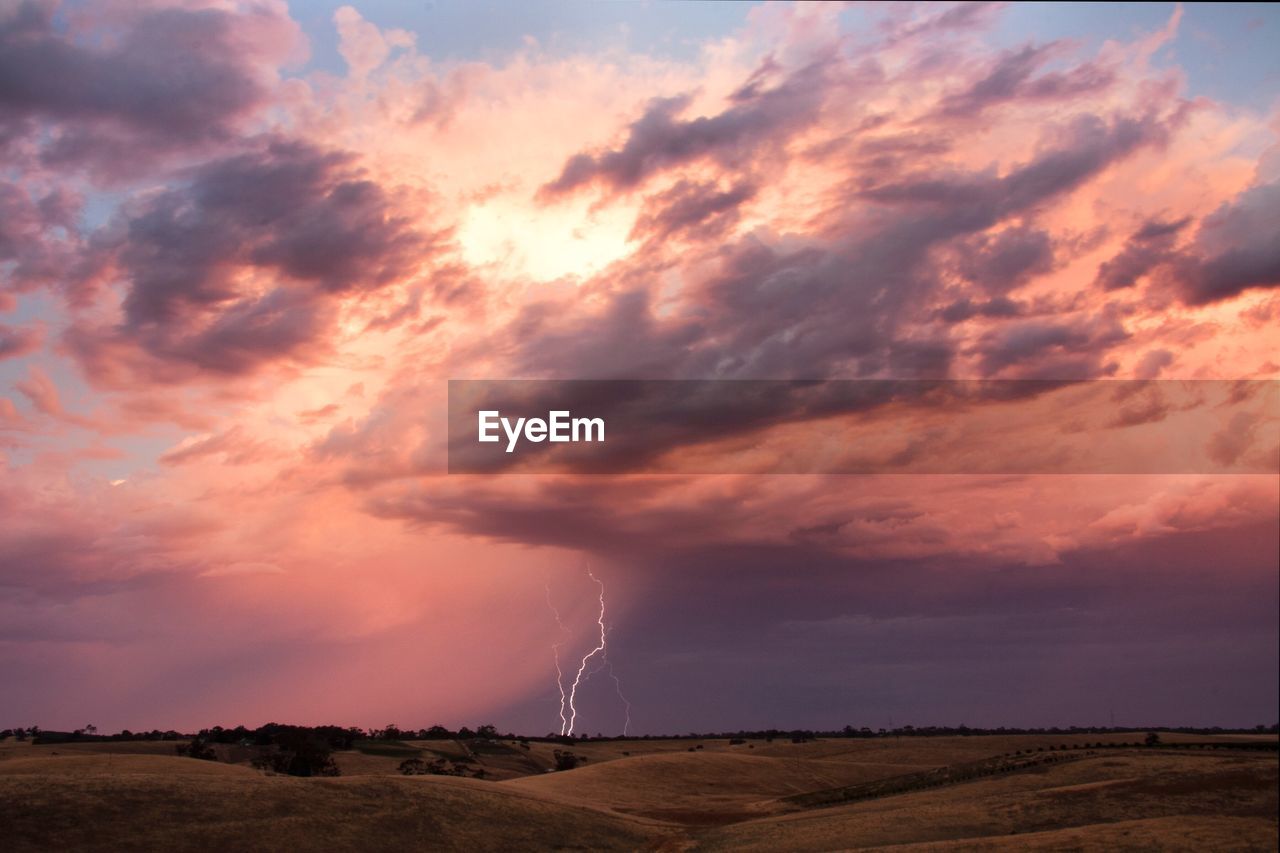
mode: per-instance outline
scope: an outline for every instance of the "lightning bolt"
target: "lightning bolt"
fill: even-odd
[[[561,736],[571,736],[576,726],[577,711],[576,702],[578,689],[594,675],[606,669],[615,686],[615,691],[625,710],[624,736],[628,734],[631,721],[631,704],[622,691],[621,682],[608,658],[607,641],[609,630],[606,626],[606,605],[604,584],[588,568],[587,575],[598,587],[599,608],[596,621],[599,631],[598,642],[581,659],[572,681],[566,690],[566,679],[560,658],[560,649],[564,642],[563,635],[566,631],[559,614],[551,600],[549,584],[547,588],[547,602],[562,633],[562,640],[552,645],[557,675],[557,684],[560,694]],[[592,667],[592,661],[598,657],[598,662]]]
[[[618,697],[624,705],[625,714],[625,718],[623,730],[623,737],[629,735],[629,729],[631,722],[631,712],[632,708],[631,704],[622,691],[621,681],[614,671],[611,661],[608,666],[609,674],[615,685],[615,689]]]
[[[561,721],[561,732],[563,735],[568,723],[566,712],[567,695],[564,685],[564,676],[560,660],[560,650],[564,642],[564,637],[567,632],[560,617],[559,613],[552,601],[550,585],[546,584],[546,598],[549,609],[551,610],[561,634],[561,640],[552,646],[557,676],[557,684],[560,695],[559,713]]]
[[[561,734],[572,735],[576,720],[577,712],[575,702],[577,690],[583,681],[583,675],[590,660],[607,649],[607,632],[604,621],[605,613],[605,592],[603,583],[588,569],[586,574],[599,586],[599,603],[600,607],[597,622],[599,629],[599,643],[582,658],[581,662],[569,691],[568,701],[570,713],[567,728]]]

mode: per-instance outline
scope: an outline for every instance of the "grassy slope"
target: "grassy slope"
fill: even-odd
[[[1093,847],[1165,847],[1182,828],[1217,840],[1198,849],[1222,849],[1234,842],[1250,849],[1276,849],[1277,767],[1275,755],[1184,755],[1168,753],[1107,755],[1021,773],[893,797],[787,815],[721,828],[701,835],[701,848],[712,850],[815,850],[947,842],[971,849],[1025,848],[1035,843],[1050,849],[1077,847],[1087,839]]]
[[[568,802],[590,801],[622,812],[693,824],[721,823],[751,818],[770,811],[776,798],[804,791],[849,784],[909,771],[915,766],[793,757],[707,751],[695,753],[680,752],[637,756],[588,766],[566,773],[549,774],[501,783],[506,787],[545,794]]]
[[[0,742],[0,834],[6,850],[91,849],[405,849],[692,849],[821,850],[936,843],[946,849],[1151,849],[1276,849],[1277,763],[1275,754],[1115,751],[1082,760],[908,794],[787,814],[783,796],[1074,739],[1068,738],[966,738],[754,743],[751,748],[711,740],[691,754],[688,741],[582,743],[569,748],[589,759],[585,767],[565,773],[537,773],[551,761],[552,744],[532,743],[529,749],[476,756],[503,781],[397,776],[399,758],[344,752],[338,760],[348,774],[331,780],[265,775],[246,766],[178,758],[171,743],[79,744],[44,746]],[[418,743],[426,752],[458,750],[453,742]]]
[[[663,829],[638,820],[498,788],[492,783],[444,777],[360,777],[310,780],[264,775],[250,769],[174,757],[115,755],[109,768],[106,756],[8,761],[0,766],[0,833],[8,851],[63,849],[90,850],[281,850],[396,850],[429,848],[445,850],[509,850],[534,846],[597,850],[634,849],[664,835]]]

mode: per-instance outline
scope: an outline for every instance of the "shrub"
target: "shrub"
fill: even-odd
[[[586,761],[585,757],[578,756],[567,750],[563,751],[558,749],[553,751],[553,755],[555,762],[555,769],[558,771],[570,770],[575,768]]]

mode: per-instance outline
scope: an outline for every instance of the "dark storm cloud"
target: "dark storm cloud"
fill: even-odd
[[[1184,300],[1193,305],[1205,304],[1230,298],[1250,288],[1271,288],[1280,286],[1280,181],[1254,186],[1203,220],[1193,247],[1173,262],[1173,273]]]
[[[241,264],[267,269],[331,292],[379,287],[405,273],[424,246],[405,218],[397,215],[381,186],[360,177],[348,155],[293,141],[271,140],[257,150],[213,162],[194,171],[188,185],[162,194],[127,222],[121,259],[133,284],[126,302],[127,317],[134,325],[167,319],[184,304],[218,303],[230,295],[221,275],[230,265]]]
[[[1160,143],[1168,138],[1169,126],[1153,116],[1117,116],[1108,120],[1095,115],[1084,115],[1046,133],[1044,149],[1033,159],[1001,177],[990,174],[976,173],[928,176],[870,185],[861,194],[869,200],[895,204],[911,204],[949,210],[957,231],[976,230],[1080,186],[1103,169],[1145,145]]]
[[[942,287],[943,270],[929,250],[955,242],[961,269],[997,297],[1053,265],[1053,245],[1045,233],[1024,223],[988,237],[985,232],[1079,186],[1142,146],[1161,143],[1169,126],[1156,118],[1082,116],[1061,127],[1048,129],[1037,156],[1002,176],[987,171],[918,173],[893,182],[866,177],[848,190],[874,213],[832,225],[826,240],[784,251],[748,236],[715,251],[717,270],[692,292],[688,311],[658,316],[648,291],[655,277],[639,268],[635,285],[619,290],[595,313],[564,320],[565,311],[547,303],[528,307],[507,331],[506,340],[519,342],[517,361],[529,376],[791,378],[838,375],[869,376],[891,368],[921,377],[945,376],[951,359],[946,341],[901,340],[900,326],[936,309],[929,304]],[[1084,359],[1075,364],[1089,377],[1106,371],[1096,348],[1121,341],[1122,334],[1080,336],[1060,330],[1043,332]],[[994,339],[985,363],[993,372],[1011,365],[1021,352],[1033,357],[1053,342],[1026,349],[1038,336],[1023,328],[1006,344]],[[994,300],[988,307],[991,315],[1014,313],[1011,306]]]
[[[431,240],[417,231],[382,186],[362,176],[350,155],[291,140],[265,139],[247,151],[191,169],[186,183],[143,200],[93,237],[97,251],[111,255],[128,286],[122,326],[106,332],[73,327],[68,337],[74,350],[91,365],[114,346],[136,344],[156,358],[224,373],[242,373],[265,361],[299,352],[327,327],[330,297],[353,291],[372,290],[408,276],[431,249]],[[245,294],[240,277],[246,272],[267,277],[271,287],[262,295]]]
[[[1046,378],[1079,375],[1100,376],[1112,371],[1102,360],[1110,346],[1123,342],[1130,336],[1116,317],[1104,313],[1090,317],[1071,320],[1030,319],[1013,322],[983,336],[976,347],[984,375],[996,375],[1010,368],[1018,368],[1018,375],[1027,378]]]
[[[1130,238],[1121,252],[1099,266],[1095,284],[1109,290],[1131,287],[1143,276],[1159,265],[1173,258],[1173,246],[1178,234],[1190,221],[1189,217],[1169,222],[1156,220],[1147,223]]]
[[[1023,285],[1036,275],[1051,271],[1054,261],[1053,242],[1046,231],[1024,226],[1008,229],[992,237],[984,235],[969,241],[961,247],[960,272],[980,288],[993,295],[1004,294]]]
[[[708,157],[725,166],[743,165],[755,157],[762,148],[774,145],[815,121],[829,87],[830,60],[818,60],[798,70],[772,88],[764,88],[759,79],[752,79],[738,92],[732,105],[719,114],[686,120],[678,118],[692,100],[686,96],[653,99],[643,115],[629,126],[626,141],[617,149],[577,154],[565,163],[559,176],[539,190],[542,197],[553,198],[597,182],[614,192],[634,189],[655,174]]]
[[[1190,222],[1190,218],[1186,217],[1178,220],[1172,221],[1153,220],[1147,223],[1135,234],[1133,239],[1144,242],[1175,236]]]
[[[158,8],[120,16],[118,37],[93,41],[75,39],[72,28],[56,20],[61,5],[53,2],[22,2],[0,20],[0,126],[19,134],[36,129],[30,121],[51,122],[49,135],[42,142],[42,159],[55,166],[93,162],[108,173],[138,169],[148,153],[228,139],[235,123],[265,101],[266,93],[255,64],[282,49],[263,45],[274,38],[287,51],[293,25],[264,7],[237,14],[215,9]]]
[[[506,339],[516,346],[521,369],[533,375],[561,375],[588,378],[615,376],[648,377],[658,378],[677,375],[689,352],[706,333],[705,325],[696,318],[680,320],[661,320],[654,316],[651,293],[645,286],[637,285],[613,293],[597,312],[568,315],[554,302],[536,302],[523,306],[507,327]]]
[[[746,181],[722,190],[715,182],[695,182],[680,180],[675,186],[647,198],[642,212],[638,217],[631,233],[631,239],[657,238],[661,239],[681,234],[693,239],[706,240],[722,233],[736,223],[740,206],[754,197],[758,189]]]
[[[1166,126],[1154,119],[1084,117],[1049,136],[1052,142],[1034,159],[1002,177],[983,172],[916,178],[864,188],[859,195],[881,206],[877,228],[854,227],[832,251],[807,250],[780,257],[770,249],[744,250],[738,262],[726,262],[727,273],[709,285],[705,293],[713,315],[724,328],[723,362],[760,375],[827,376],[837,364],[857,361],[860,371],[873,372],[886,366],[887,350],[905,319],[939,289],[939,268],[931,262],[928,249],[959,237],[981,232],[1077,186],[1141,146],[1163,140]],[[1011,285],[1049,264],[1049,249],[1035,232],[1015,228],[1011,236],[981,242],[974,266],[988,269],[996,285]],[[1119,337],[1094,337],[1095,345],[1118,341]]]
[[[1099,267],[1096,284],[1108,290],[1131,287],[1141,276],[1161,272],[1182,300],[1190,305],[1202,305],[1231,298],[1249,289],[1280,287],[1280,181],[1254,185],[1201,220],[1194,239],[1183,248],[1175,248],[1176,238],[1190,220],[1152,221],[1134,234],[1119,253]]]
[[[330,316],[327,306],[304,293],[279,288],[259,298],[238,300],[219,313],[208,327],[176,339],[169,329],[147,327],[139,338],[152,354],[174,362],[185,362],[213,372],[228,374],[246,373],[263,363],[302,352],[327,329]]]
[[[947,323],[958,323],[976,317],[1006,318],[1019,316],[1023,311],[1023,306],[1016,302],[1005,297],[997,297],[978,303],[964,298],[951,303],[939,310],[937,316]]]
[[[903,724],[1038,725],[1105,723],[1112,712],[1120,723],[1142,725],[1179,718],[1212,726],[1270,721],[1276,688],[1275,601],[1277,527],[1274,521],[1234,529],[1179,532],[1163,538],[1064,553],[1061,564],[1036,570],[949,555],[946,560],[870,561],[825,552],[802,542],[789,547],[717,546],[645,561],[646,595],[609,636],[633,695],[648,691],[665,698],[661,706],[645,709],[655,730],[723,729],[727,718],[744,727],[788,726],[798,708],[817,708],[814,726]]]

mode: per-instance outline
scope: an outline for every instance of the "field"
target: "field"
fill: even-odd
[[[1132,746],[1133,735],[993,736],[728,742],[722,739],[581,742],[569,748],[586,762],[572,770],[553,772],[555,744],[506,741],[364,742],[335,755],[342,776],[303,779],[256,770],[248,765],[249,748],[222,746],[217,762],[178,757],[173,742],[104,742],[43,745],[0,741],[0,846],[7,850],[404,850],[825,850],[875,848],[950,850],[1274,850],[1277,846],[1277,752],[1244,748],[1269,738],[1164,734],[1159,747]],[[398,773],[405,758],[460,760],[485,771],[485,779]]]

